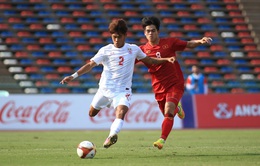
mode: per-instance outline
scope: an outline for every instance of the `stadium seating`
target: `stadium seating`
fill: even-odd
[[[127,21],[129,28],[127,42],[131,43],[142,44],[146,41],[140,22],[143,16],[149,16],[156,15],[161,19],[162,25],[160,32],[161,37],[167,36],[180,38],[184,40],[198,39],[205,35],[213,38],[213,44],[209,46],[200,46],[193,50],[187,50],[183,52],[178,52],[177,56],[183,70],[185,79],[190,72],[190,67],[195,64],[200,66],[201,70],[209,80],[210,93],[258,93],[260,89],[259,83],[260,79],[260,52],[255,38],[238,2],[234,0],[206,0],[202,1],[196,0],[173,0],[169,1],[163,0],[157,0],[145,1],[141,0],[125,1],[119,0],[115,1],[109,0],[96,1],[92,0],[71,0],[67,1],[55,0],[49,0],[43,1],[39,0],[23,1],[11,0],[9,1],[1,1],[0,10],[2,14],[0,20],[0,51],[0,60],[8,71],[14,82],[20,86],[20,93],[93,93],[97,87],[102,67],[98,66],[92,72],[82,76],[77,80],[65,87],[58,84],[63,77],[72,73],[91,58],[96,52],[100,48],[111,41],[110,34],[106,31],[110,20],[114,18],[123,18]],[[146,68],[141,64],[137,64],[133,81],[133,92],[142,93],[152,92],[150,82],[150,78]],[[12,93],[12,87],[6,89]]]

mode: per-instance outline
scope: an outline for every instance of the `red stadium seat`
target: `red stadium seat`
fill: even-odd
[[[190,16],[191,15],[189,11],[179,11],[178,10],[177,15],[181,17],[184,16]]]
[[[133,30],[143,30],[143,28],[141,24],[134,24],[132,27]]]
[[[174,37],[178,38],[179,37],[183,37],[184,36],[182,32],[172,32],[168,35],[170,35],[170,37]]]
[[[156,9],[160,10],[164,10],[169,8],[170,7],[166,4],[157,4],[156,7]]]
[[[95,27],[91,24],[82,24],[81,27],[81,29],[86,30],[93,30],[94,28]]]
[[[57,74],[53,73],[49,73],[45,75],[45,78],[48,80],[53,80],[60,79],[60,76]]]
[[[70,33],[69,31],[69,36],[72,37],[82,37],[83,35],[81,31],[71,31]]]
[[[46,43],[53,43],[53,42],[52,38],[46,37],[42,38],[40,38],[39,41],[39,43],[43,44]]]
[[[61,57],[62,55],[63,54],[59,51],[52,51],[48,53],[48,57],[53,57],[51,58],[56,57]]]
[[[9,25],[5,23],[1,23],[0,26],[0,30],[3,29],[8,29],[9,27]]]
[[[246,25],[242,24],[244,25],[237,25],[236,24],[235,29],[239,31],[245,30],[248,30],[248,25],[244,24]]]
[[[86,16],[86,13],[83,11],[74,11],[73,10],[72,15],[78,17]]]
[[[94,4],[88,4],[90,5],[86,5],[86,9],[91,10],[95,10],[99,8],[99,6]]]
[[[19,42],[18,38],[10,37],[11,38],[7,38],[6,37],[5,42],[9,44],[15,43],[19,43]]]
[[[238,37],[251,37],[251,36],[250,32],[238,32]]]
[[[257,46],[255,45],[246,45],[245,47],[244,45],[244,50],[247,51],[256,51],[257,50]]]
[[[35,66],[27,66],[29,67],[25,67],[24,71],[25,69],[25,72],[30,73],[38,73],[39,72],[39,68]]]
[[[33,30],[38,29],[43,29],[45,27],[41,24],[33,24],[29,25],[29,28]]]
[[[255,65],[260,65],[260,59],[254,59],[250,61],[250,64]]]
[[[260,52],[254,51],[249,51],[247,55],[249,57],[260,57]]]
[[[62,9],[67,8],[62,4],[53,4],[52,3],[51,8],[55,10],[60,9]]]
[[[49,82],[47,81],[36,81],[35,84],[37,87],[42,87],[49,86]]]
[[[55,91],[55,92],[60,94],[63,93],[70,93],[70,92],[69,88],[57,88]]]
[[[61,23],[71,23],[75,22],[73,18],[67,17],[63,17],[60,19]]]
[[[216,81],[212,81],[211,85],[214,86],[222,86],[226,84],[222,81],[218,81],[220,80]]]
[[[241,11],[230,11],[229,14],[229,16],[233,17],[242,16],[242,15]]]
[[[163,18],[162,22],[166,24],[173,23],[177,22],[176,21],[175,19],[170,17],[165,17],[167,18]]]
[[[211,45],[210,48],[211,51],[222,51],[223,50],[223,46],[221,45]]]
[[[210,53],[208,52],[203,51],[205,52],[201,51],[199,51],[197,54],[197,56],[201,58],[210,57]]]
[[[184,63],[187,65],[193,65],[198,64],[198,60],[194,59],[188,59],[184,60]]]
[[[59,72],[66,73],[71,73],[72,71],[71,67],[65,66],[61,66],[57,68],[58,73]]]
[[[34,15],[33,11],[29,11],[31,10],[27,11],[29,10],[25,11],[21,11],[20,14],[22,16],[33,16]]]
[[[34,44],[30,44],[26,46],[26,49],[30,51],[40,50],[41,49],[40,45]]]
[[[15,53],[15,57],[19,58],[24,57],[28,57],[28,52],[20,51],[19,51]]]
[[[36,64],[41,65],[47,65],[51,64],[51,61],[48,59],[37,59],[36,62]]]
[[[202,17],[203,18],[198,18],[197,22],[200,23],[210,23],[212,21],[208,18]]]
[[[124,15],[128,17],[132,16],[136,16],[139,15],[137,11],[125,11]]]
[[[20,37],[27,37],[32,36],[31,32],[27,31],[19,31],[18,33],[17,31],[17,36]]]
[[[77,50],[80,51],[86,51],[91,49],[91,47],[87,44],[83,45],[81,44],[77,46]]]
[[[226,59],[218,59],[217,62],[218,65],[229,65],[231,63],[230,60]]]
[[[252,38],[242,38],[241,41],[242,44],[254,44],[254,39]]]
[[[8,9],[12,8],[12,5],[10,4],[4,4],[0,3],[0,9]]]
[[[231,73],[232,74],[229,73],[224,75],[224,79],[230,80],[234,80],[238,78],[237,77],[235,74]]]
[[[200,10],[204,9],[204,6],[201,4],[195,3],[191,5],[191,9],[196,10]]]
[[[91,38],[89,41],[89,43],[93,44],[97,44],[98,42],[98,44],[103,43],[103,39],[101,38]]]
[[[22,19],[20,18],[14,17],[10,17],[8,20],[9,23],[18,23],[22,22]]]
[[[216,67],[210,66],[208,66],[204,68],[204,72],[209,73],[214,72],[218,72],[218,68]]]
[[[111,9],[115,9],[119,7],[115,4],[105,4],[104,7],[104,9],[108,10]]]
[[[245,93],[245,90],[242,88],[232,88],[231,91],[231,93],[236,94]]]

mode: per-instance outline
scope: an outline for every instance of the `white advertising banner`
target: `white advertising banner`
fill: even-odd
[[[112,122],[115,118],[115,114],[113,108],[107,108],[103,109],[94,117],[89,117],[88,112],[93,96],[88,94],[77,95],[58,95],[11,95],[7,97],[0,97],[0,130],[75,130],[86,130],[109,129]],[[161,125],[163,118],[153,94],[133,94],[130,108],[125,118],[123,129],[161,129]],[[174,129],[182,128],[182,122],[176,115],[174,122]]]

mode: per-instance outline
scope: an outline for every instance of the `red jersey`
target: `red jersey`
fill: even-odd
[[[148,68],[148,72],[151,74],[152,78],[152,84],[154,93],[162,93],[166,92],[169,88],[175,85],[179,85],[184,86],[184,77],[177,59],[174,63],[166,62],[160,65],[151,65],[145,64]],[[152,57],[162,58],[171,57],[176,57],[176,51],[182,51],[186,48],[187,42],[176,38],[161,38],[159,44],[154,46],[153,46],[148,43],[144,44],[146,45],[141,45],[140,47],[144,53],[146,53],[147,56]]]

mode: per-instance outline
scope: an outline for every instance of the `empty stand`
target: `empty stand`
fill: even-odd
[[[123,18],[127,21],[129,29],[128,37],[126,41],[130,43],[142,44],[146,42],[140,22],[143,16],[158,16],[162,23],[160,31],[161,38],[167,36],[180,38],[186,40],[197,39],[203,36],[209,36],[213,38],[213,44],[209,46],[200,46],[195,49],[179,52],[177,57],[186,78],[190,71],[190,67],[195,64],[199,66],[209,80],[210,93],[259,93],[260,61],[259,41],[254,32],[257,28],[248,23],[246,16],[254,16],[248,12],[240,9],[246,9],[249,2],[242,0],[238,1],[234,0],[173,0],[169,1],[163,0],[142,1],[144,0],[124,1],[100,0],[102,1],[86,0],[62,1],[53,0],[43,1],[3,1],[0,5],[1,16],[0,21],[1,48],[0,59],[6,72],[0,73],[4,78],[0,77],[1,81],[8,76],[13,79],[10,92],[19,93],[92,93],[96,90],[102,69],[100,66],[94,68],[92,72],[84,75],[67,86],[60,86],[59,82],[63,77],[72,73],[94,56],[98,49],[111,42],[110,34],[107,30],[110,20],[114,18]],[[137,65],[135,71],[137,72],[133,79],[133,92],[144,93],[151,92],[150,77],[145,67]],[[257,6],[258,1],[253,2]]]

